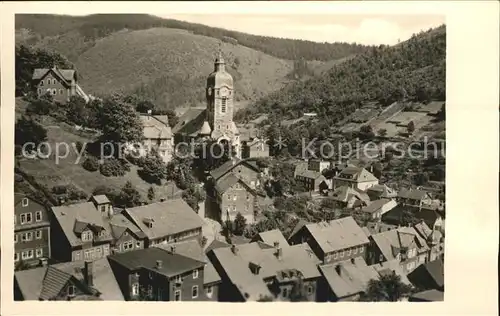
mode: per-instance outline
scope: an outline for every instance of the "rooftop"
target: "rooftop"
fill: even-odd
[[[167,235],[171,235],[190,230],[201,228],[203,221],[185,201],[181,199],[175,199],[162,202],[159,202],[137,207],[124,209],[124,212],[129,215],[137,226],[151,239],[161,238]],[[152,227],[149,227],[145,222],[152,222]]]
[[[205,262],[197,260],[157,247],[151,247],[153,248],[148,248],[116,254],[109,257],[109,259],[119,264],[129,270],[134,271],[138,270],[142,268],[152,269],[168,277],[172,277],[204,266]],[[161,260],[162,264],[161,268],[157,268],[157,260]]]
[[[267,231],[258,234],[260,239],[263,242],[269,245],[274,246],[274,243],[278,242],[279,246],[285,247],[283,246],[289,246],[288,242],[287,241],[280,230],[279,229],[276,229]]]
[[[172,139],[172,133],[171,129],[168,124],[168,117],[165,115],[158,116],[152,115],[142,115],[140,116],[143,126],[143,134],[146,139]]]
[[[429,249],[425,240],[411,227],[399,227],[401,228],[386,231],[376,234],[370,235],[374,242],[380,250],[385,259],[389,261],[397,259],[400,249],[407,248],[407,249],[416,248],[419,252]]]
[[[409,299],[410,303],[412,300],[413,302],[417,301],[430,302],[440,301],[444,301],[444,293],[443,291],[435,290],[428,290],[420,292],[419,292],[412,295]]]

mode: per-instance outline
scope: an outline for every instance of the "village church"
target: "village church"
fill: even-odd
[[[174,125],[173,132],[177,143],[181,141],[188,142],[194,140],[213,139],[220,143],[226,143],[232,145],[234,149],[236,157],[241,158],[240,134],[238,129],[233,120],[234,104],[234,86],[232,77],[226,70],[226,65],[220,50],[214,64],[214,70],[207,78],[205,91],[206,97],[206,108],[192,108],[185,112],[180,118],[178,124]]]

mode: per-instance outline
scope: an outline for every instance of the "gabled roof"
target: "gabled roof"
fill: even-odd
[[[170,277],[203,267],[205,263],[202,261],[197,260],[157,247],[153,247],[116,254],[109,257],[108,258],[127,269],[132,271],[136,271],[143,268],[152,269],[168,277]],[[158,259],[162,261],[162,266],[159,270],[156,267]]]
[[[386,261],[378,264],[372,265],[379,273],[381,276],[386,273],[394,273],[400,277],[401,278],[401,282],[408,285],[411,285],[411,283],[408,279],[406,273],[402,268],[400,264],[399,260],[395,259],[394,260]]]
[[[81,283],[84,288],[87,287],[90,292],[86,294],[92,293],[92,289],[88,288],[85,282],[83,273],[84,261],[77,261],[75,262],[68,262],[26,270],[16,271],[14,275],[24,300],[40,300],[38,299],[49,300],[55,298],[61,291],[68,282],[72,279],[77,282]],[[99,293],[99,297],[92,295],[88,295],[86,299],[109,300],[124,300],[122,293],[111,269],[107,258],[102,258],[92,262],[93,272],[93,289]]]
[[[237,182],[242,182],[238,177],[231,173],[230,173],[218,179],[215,185],[215,190],[216,188],[217,192],[221,194],[225,192],[230,188],[234,186]]]
[[[414,200],[421,200],[426,198],[430,198],[430,196],[428,192],[423,190],[413,189],[406,189],[402,188],[398,193],[398,197],[401,198],[409,199]]]
[[[143,134],[144,138],[149,139],[172,139],[172,132],[170,127],[168,124],[168,117],[165,115],[160,116],[150,115],[141,115],[140,118],[143,125]]]
[[[369,205],[361,209],[361,211],[370,214],[374,213],[382,209],[384,206],[389,205],[393,207],[394,207],[398,204],[396,202],[390,199],[386,199],[382,198],[383,199],[376,200],[369,203]]]
[[[205,249],[205,253],[209,253],[208,252],[213,249],[224,248],[228,248],[232,246],[224,242],[220,241],[216,239],[214,239],[210,245]]]
[[[347,297],[349,296],[358,294],[365,291],[370,280],[376,280],[379,278],[379,274],[373,266],[368,266],[362,257],[358,257],[352,260],[354,261],[349,260],[343,261],[339,263],[319,266],[319,269],[326,280],[333,293],[339,298]]]
[[[409,299],[410,302],[431,302],[444,301],[444,293],[443,291],[435,290],[428,290],[420,292],[419,292],[412,295]]]
[[[379,198],[392,198],[397,196],[397,192],[391,188],[384,184],[378,184],[368,188],[367,192],[375,192],[379,194]]]
[[[199,228],[203,225],[203,221],[185,201],[181,199],[173,199],[162,202],[158,202],[142,206],[124,209],[124,214],[133,220],[134,224],[138,226],[146,235],[150,239],[160,238],[185,231]],[[145,221],[151,221],[154,223],[150,229],[145,223]]]
[[[50,71],[52,71],[55,75],[57,77],[66,84],[69,85],[73,79],[76,75],[76,71],[72,69],[60,69],[56,67],[52,67],[54,68],[40,68],[34,69],[34,71],[32,77],[33,80],[37,80],[41,79]]]
[[[345,180],[352,181],[357,183],[374,181],[378,181],[378,180],[374,175],[363,168],[349,166],[341,170],[340,173],[333,179]]]
[[[327,253],[358,246],[369,243],[369,241],[366,235],[361,228],[351,216],[327,222],[322,222],[305,225],[305,229],[307,229],[318,244],[323,252]]]
[[[95,195],[91,197],[96,203],[101,204],[107,204],[111,203],[107,196],[105,195]]]
[[[252,170],[258,173],[260,172],[260,170],[256,164],[255,161],[251,160],[246,160],[240,159],[236,157],[230,157],[232,158],[217,168],[211,171],[210,174],[214,180],[218,181],[217,180],[232,170],[236,167],[240,165],[243,165]]]
[[[122,214],[116,214],[109,220],[109,224],[114,238],[115,240],[121,237],[125,231],[129,231],[139,239],[143,239],[147,237],[142,230],[136,225],[126,217]]]
[[[306,178],[315,180],[321,178],[322,180],[326,180],[326,178],[319,172],[313,170],[309,170],[308,167],[308,163],[306,162],[302,162],[297,165],[294,172],[294,177],[300,176]]]
[[[99,238],[103,241],[111,241],[112,238],[109,226],[105,221],[101,213],[96,208],[92,202],[84,202],[75,204],[53,207],[51,209],[54,217],[61,227],[69,243],[73,247],[83,245],[79,235],[83,230],[86,227],[90,226],[98,230],[103,229],[109,233],[104,236]]]
[[[274,243],[278,242],[280,247],[284,247],[289,246],[288,242],[287,241],[280,230],[278,229],[274,229],[272,230],[271,230],[259,233],[258,235],[260,239],[263,242],[271,246],[274,246]]]
[[[431,289],[444,290],[444,264],[441,259],[437,259],[418,266],[415,270],[408,274],[408,279],[417,287],[423,289]]]
[[[347,202],[353,197],[354,197],[368,205],[370,202],[369,196],[366,193],[351,187],[347,186],[341,186],[337,188],[330,194],[330,195],[333,200],[341,202]]]
[[[173,134],[181,134],[193,136],[199,135],[198,134],[201,129],[206,118],[206,108],[190,108],[180,117],[178,122],[172,129]]]
[[[416,232],[414,228],[410,227],[400,227],[400,228],[383,232],[376,234],[370,236],[380,250],[386,261],[397,259],[397,255],[400,249],[407,247],[416,248],[418,252],[424,251],[429,249],[424,239]]]

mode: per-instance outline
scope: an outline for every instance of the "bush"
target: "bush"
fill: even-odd
[[[129,170],[130,172],[130,168],[128,165],[125,161],[116,159],[115,158],[112,158],[104,160],[103,164],[100,165],[100,170],[101,174],[107,177],[112,176],[124,176]]]
[[[82,167],[85,169],[91,172],[94,172],[98,170],[99,168],[99,162],[97,158],[93,156],[90,156],[83,162]]]
[[[59,195],[64,194],[66,194],[68,191],[68,186],[64,185],[59,185],[55,186],[51,189],[52,193]]]
[[[72,185],[69,185],[67,189],[67,195],[69,200],[76,200],[87,199],[87,194],[83,191],[79,189]]]

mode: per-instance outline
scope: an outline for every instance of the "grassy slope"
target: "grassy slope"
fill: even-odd
[[[62,185],[73,184],[89,194],[99,185],[105,185],[112,188],[121,189],[127,181],[131,181],[145,200],[147,196],[147,191],[151,185],[142,180],[137,174],[137,167],[131,165],[131,171],[127,173],[124,177],[106,177],[98,172],[90,172],[84,169],[81,165],[85,159],[81,159],[77,164],[77,155],[74,149],[70,149],[68,157],[60,159],[58,164],[53,154],[49,159],[20,159],[21,168],[27,173],[35,177],[36,181],[48,187],[49,189],[57,185]],[[51,145],[52,150],[54,153],[57,143],[66,143],[70,147],[78,141],[84,143],[90,142],[92,138],[79,135],[70,125],[55,122],[51,117],[44,117],[41,124],[47,129],[48,141]],[[172,192],[172,184],[170,184],[164,186],[152,185],[155,189],[157,199],[170,196]],[[23,100],[16,99],[16,117],[22,116],[23,108],[27,107]],[[65,145],[60,145],[60,155],[63,156],[65,152]]]
[[[188,104],[194,105],[204,100],[204,90],[206,77],[213,71],[213,61],[219,45],[217,39],[192,34],[186,31],[163,28],[119,32],[98,41],[96,45],[79,57],[75,64],[82,74],[81,81],[83,87],[92,93],[100,94],[121,90],[129,92],[140,88],[142,94],[152,98],[159,104],[176,107]],[[228,70],[234,76],[236,88],[236,100],[254,99],[280,88],[282,80],[291,70],[291,63],[242,46],[225,43],[221,46],[224,52]],[[234,64],[237,57],[239,65]]]

